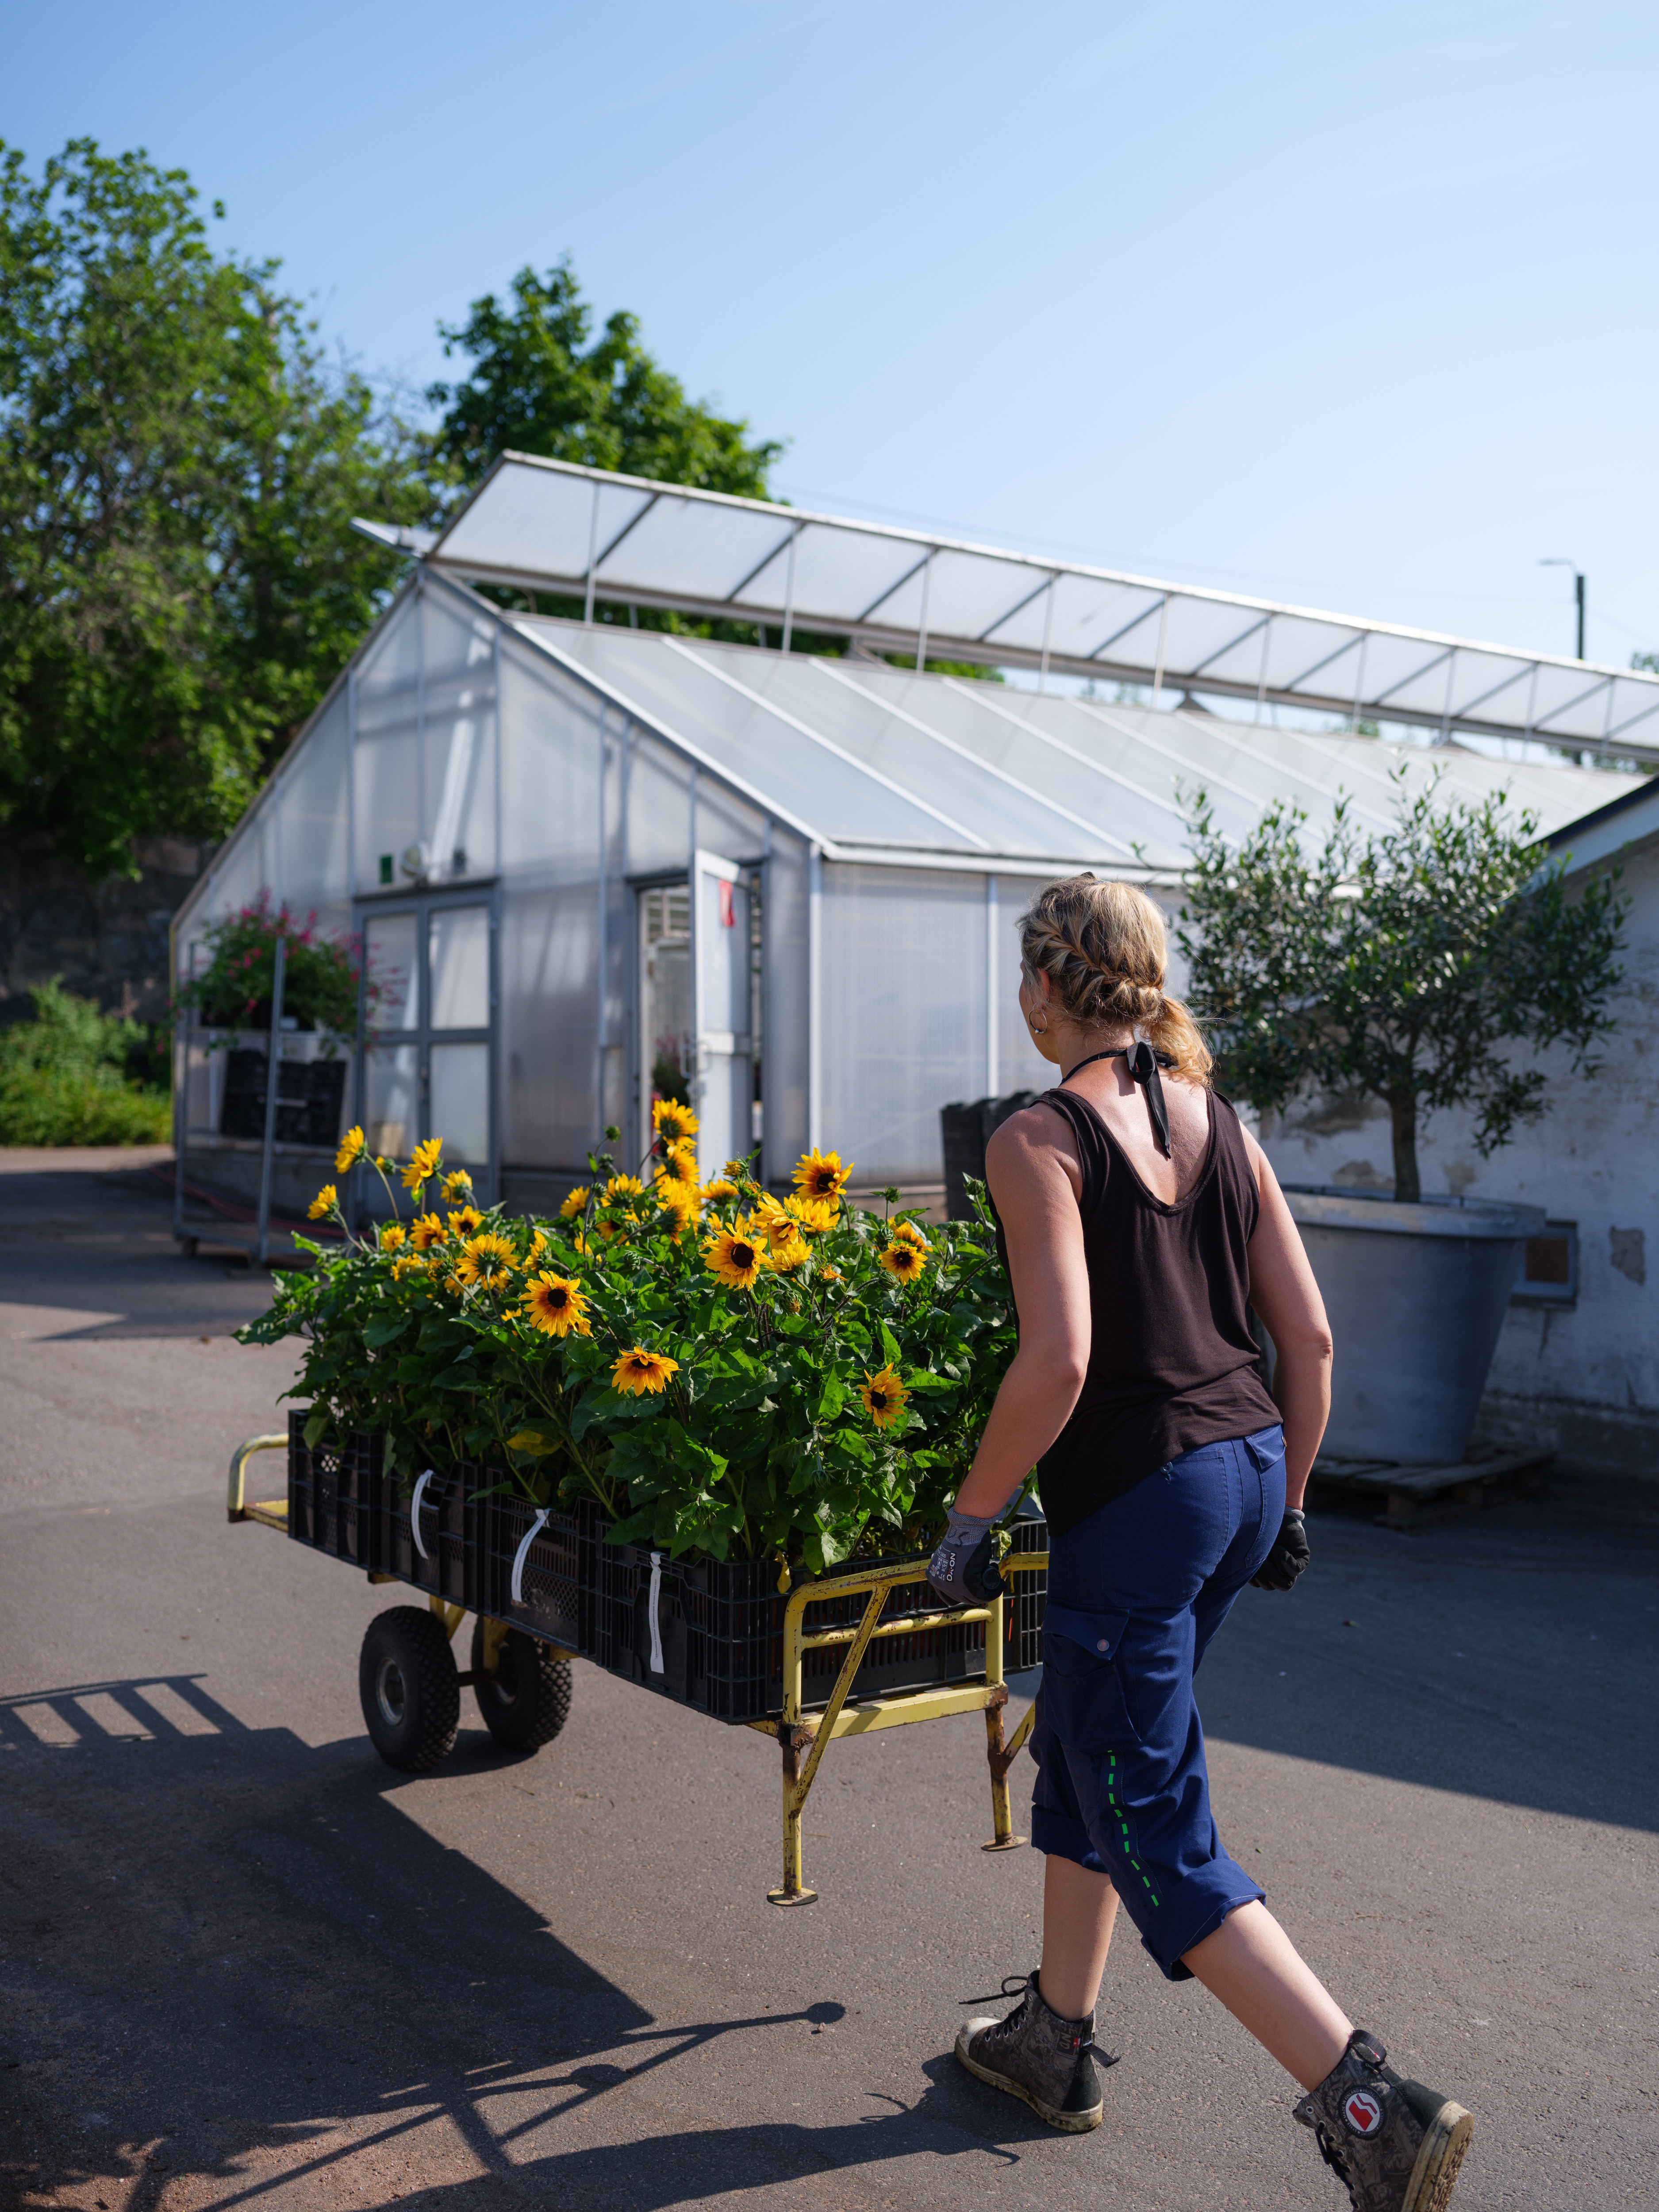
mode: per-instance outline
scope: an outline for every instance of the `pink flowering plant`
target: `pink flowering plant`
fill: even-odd
[[[193,1009],[204,1026],[229,1031],[270,1028],[277,941],[286,939],[283,1011],[301,1028],[353,1036],[357,1027],[361,959],[360,939],[319,930],[314,909],[301,921],[286,903],[273,908],[268,892],[262,891],[258,900],[207,927],[204,934],[210,957],[206,967],[179,987],[174,1009]],[[372,978],[367,988],[371,1012],[380,988]]]

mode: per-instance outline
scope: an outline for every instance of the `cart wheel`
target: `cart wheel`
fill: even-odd
[[[381,1758],[393,1767],[409,1772],[422,1771],[441,1763],[453,1746],[459,1719],[459,1691],[454,1659],[441,1623],[429,1610],[398,1606],[378,1615],[369,1626],[362,1644],[359,1671],[360,1698],[368,1733]]]
[[[569,1660],[544,1641],[517,1628],[509,1629],[500,1647],[495,1675],[484,1673],[484,1623],[480,1618],[474,1625],[471,1663],[475,1675],[474,1690],[482,1717],[493,1737],[506,1748],[532,1754],[560,1734],[568,1715],[572,1692]]]

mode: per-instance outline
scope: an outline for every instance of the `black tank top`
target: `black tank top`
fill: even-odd
[[[1236,1113],[1226,1101],[1209,1092],[1209,1143],[1198,1177],[1187,1194],[1167,1205],[1148,1191],[1102,1116],[1081,1095],[1056,1088],[1036,1101],[1062,1114],[1073,1130],[1082,1168],[1081,1214],[1091,1304],[1091,1346],[1086,1376],[1076,1407],[1038,1469],[1041,1501],[1052,1531],[1060,1535],[1182,1453],[1196,1446],[1252,1433],[1280,1419],[1261,1378],[1258,1349],[1249,1323],[1248,1246],[1260,1212],[1258,1190]]]

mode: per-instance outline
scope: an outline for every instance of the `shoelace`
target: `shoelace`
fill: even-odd
[[[1022,2002],[1002,2021],[992,2033],[1006,2032],[1018,2020],[1033,1992],[1035,1978],[1031,1976],[1005,1976],[1000,1992],[958,2002],[966,2006],[1000,2002],[1018,1994]],[[1091,2038],[1080,2045],[1080,2051],[1094,2057],[1103,2068],[1109,2068],[1119,2063],[1122,2054],[1112,2054]]]

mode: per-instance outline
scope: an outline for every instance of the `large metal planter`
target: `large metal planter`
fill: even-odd
[[[1324,1298],[1335,1347],[1332,1412],[1322,1449],[1329,1457],[1422,1465],[1454,1463],[1462,1457],[1516,1279],[1522,1241],[1545,1229],[1544,1210],[1517,1204],[1449,1200],[1404,1203],[1355,1194],[1336,1195],[1290,1188],[1285,1193]]]

